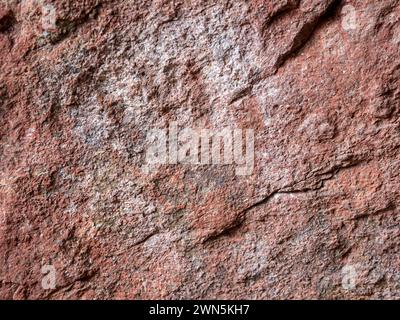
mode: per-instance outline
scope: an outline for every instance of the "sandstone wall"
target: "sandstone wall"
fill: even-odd
[[[114,0],[1,0],[0,13],[0,299],[213,299],[217,298],[244,299],[368,299],[373,298],[400,299],[399,211],[400,197],[400,0]],[[150,165],[146,162],[147,135],[153,128],[167,129],[172,122],[180,128],[207,128],[219,132],[226,128],[254,130],[254,168],[248,175],[237,175],[235,164],[213,165],[174,164]]]

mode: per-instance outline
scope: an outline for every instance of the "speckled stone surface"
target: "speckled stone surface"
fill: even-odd
[[[400,299],[400,221],[400,0],[343,0],[136,0],[132,1],[76,0],[1,0],[0,5],[0,299]],[[233,165],[211,166],[168,164],[149,169],[145,159],[148,132],[154,128],[166,128],[173,121],[181,128],[239,128],[255,130],[254,169],[250,175],[237,176]],[[55,284],[43,286],[48,276],[42,266],[53,267]]]

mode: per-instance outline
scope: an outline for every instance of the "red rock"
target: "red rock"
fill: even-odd
[[[72,2],[56,0],[48,8],[40,1],[13,3],[0,9],[0,298],[5,299],[339,299],[400,299],[399,221],[400,182],[400,59],[399,52],[400,4],[398,0],[366,1],[305,0],[295,1],[139,1],[113,3],[99,0]],[[211,129],[219,133],[225,128],[255,130],[255,159],[253,172],[246,176],[235,175],[236,165],[209,165],[169,164],[151,167],[146,163],[147,135],[153,129],[166,129],[172,121],[181,128]]]

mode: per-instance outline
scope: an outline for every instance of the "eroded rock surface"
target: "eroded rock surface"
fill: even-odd
[[[212,299],[373,298],[400,299],[400,234],[399,219],[400,189],[400,0],[234,0],[112,0],[23,0],[0,1],[0,298],[15,299],[150,299]],[[255,159],[251,175],[235,175],[235,166],[167,164],[155,167],[146,164],[147,133],[155,128],[167,128],[172,121],[182,128],[238,128],[255,130]],[[55,272],[55,286],[48,282],[51,270]]]

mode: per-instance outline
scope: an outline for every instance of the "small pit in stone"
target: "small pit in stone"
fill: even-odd
[[[1,11],[0,9],[0,32],[5,32],[10,30],[15,23],[16,21],[13,12],[9,10],[7,11]]]

